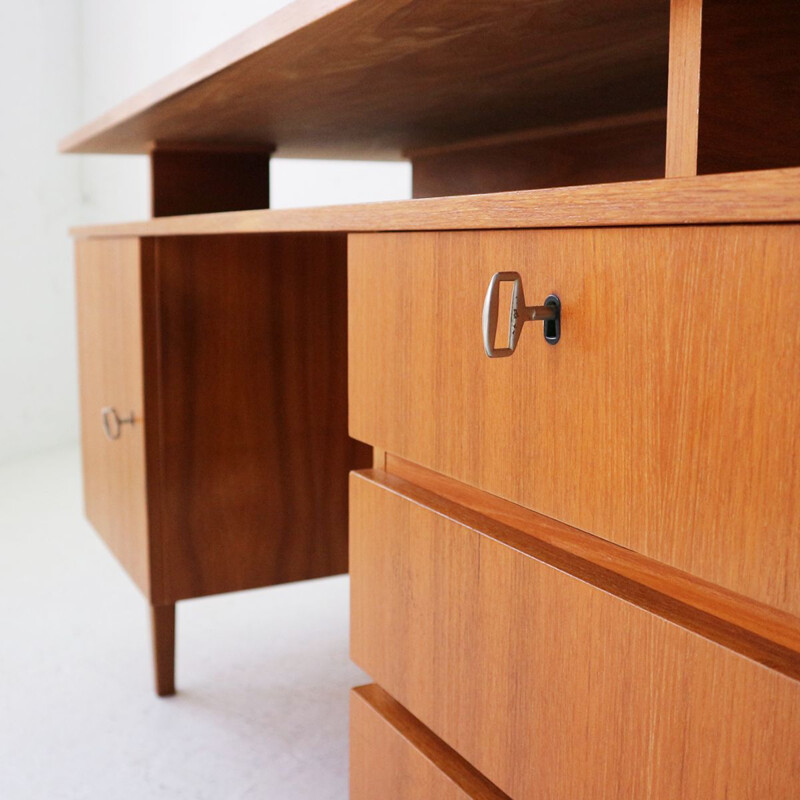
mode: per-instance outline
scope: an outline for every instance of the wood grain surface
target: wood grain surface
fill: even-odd
[[[518,190],[662,178],[665,170],[665,111],[598,119],[574,125],[543,129],[463,143],[450,147],[428,149],[407,154],[412,162],[413,194],[415,198]]]
[[[800,683],[768,669],[545,564],[488,535],[356,474],[351,479],[351,653],[356,663],[430,729],[511,797],[526,800],[543,797],[603,797],[609,800],[681,798],[712,800],[795,799],[800,773]]]
[[[162,236],[237,233],[425,230],[612,226],[788,221],[800,220],[800,168],[757,172],[548,189],[491,194],[313,208],[222,213],[74,228],[71,233],[79,238],[134,236]]]
[[[697,175],[698,128],[701,58],[703,0],[670,0],[670,31],[666,150],[666,178]]]
[[[350,690],[350,800],[377,800],[381,798],[400,798],[407,800],[508,800],[507,796],[495,787],[379,687],[373,684]]]
[[[81,429],[84,498],[87,517],[137,585],[148,597],[150,592],[150,552],[148,536],[148,513],[145,465],[145,441],[141,265],[152,261],[152,245],[135,239],[79,241],[76,247],[76,278]],[[119,439],[112,441],[105,437],[100,410],[112,406],[123,419],[133,412],[135,423],[121,426]]]
[[[429,507],[481,532],[489,533],[503,543],[594,586],[634,604],[793,678],[800,679],[800,618],[732,592],[602,539],[419,466],[388,453],[382,466],[375,465],[374,470],[384,470],[385,474],[371,473],[370,480],[394,491],[399,477],[402,494],[412,500],[419,498]]]
[[[160,526],[164,581],[155,602],[168,603],[185,598],[347,572],[347,472],[351,467],[371,464],[370,448],[352,442],[347,436],[346,330],[346,242],[343,236],[291,235],[159,239],[156,244],[158,291],[160,462]]]
[[[152,644],[154,664],[155,686],[157,695],[161,697],[167,697],[175,694],[175,644],[176,610],[175,604],[151,606],[151,622]]]
[[[253,141],[276,145],[279,156],[399,158],[404,151],[494,133],[666,106],[668,6],[665,0],[622,0],[606,4],[580,0],[441,0],[434,3],[418,0],[304,0],[291,5],[199,60],[126,102],[61,142],[66,152],[146,152],[150,142],[192,138],[197,141]]]
[[[800,330],[796,323],[800,284],[794,265],[800,261],[800,230],[794,226],[726,226],[708,227],[352,235],[350,239],[349,310],[350,434],[358,439],[738,593],[798,616],[800,597],[794,577],[800,569],[800,450]],[[510,359],[487,359],[481,340],[481,308],[490,277],[499,270],[519,271],[529,305],[555,292],[562,301],[562,337],[557,347],[548,346],[535,323],[525,325],[518,350]]]
[[[156,217],[269,208],[270,193],[269,168],[272,148],[261,146],[248,147],[244,145],[195,146],[177,143],[155,144],[150,153],[151,181],[151,214]]]

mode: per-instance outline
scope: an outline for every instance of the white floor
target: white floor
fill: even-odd
[[[321,800],[347,797],[347,708],[349,687],[368,681],[348,660],[348,581],[341,577],[185,602],[178,607],[178,696],[159,700],[153,695],[146,603],[82,518],[78,450],[68,450],[0,467],[0,800],[83,798],[102,800],[204,799],[229,800],[248,798]]]

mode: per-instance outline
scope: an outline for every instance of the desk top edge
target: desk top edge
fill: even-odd
[[[769,170],[499,193],[308,208],[242,211],[160,218],[126,223],[75,227],[70,232],[76,239],[114,237],[150,237],[221,234],[331,232],[348,233],[394,231],[670,225],[800,221],[800,167]]]

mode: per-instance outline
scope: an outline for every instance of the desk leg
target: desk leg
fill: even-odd
[[[159,606],[151,606],[151,618],[156,690],[157,695],[163,697],[175,694],[174,672],[175,668],[175,604]]]

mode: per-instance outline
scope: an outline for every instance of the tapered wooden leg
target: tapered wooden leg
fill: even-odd
[[[175,663],[175,604],[160,606],[151,606],[152,635],[155,673],[155,685],[157,695],[163,697],[175,694],[175,683],[174,679]]]

